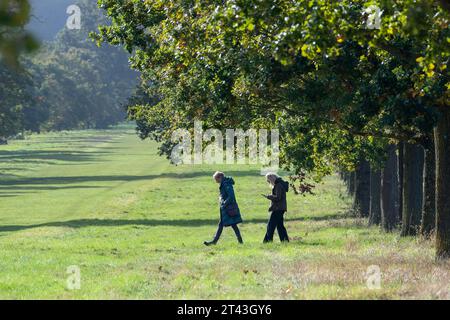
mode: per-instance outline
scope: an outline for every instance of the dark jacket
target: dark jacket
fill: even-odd
[[[287,211],[287,207],[286,194],[288,192],[289,188],[289,183],[285,181],[280,178],[277,178],[277,179],[274,186],[272,190],[272,195],[268,195],[267,198],[271,200],[271,205],[269,209],[269,211],[273,212],[274,211]]]
[[[229,226],[235,224],[241,223],[242,220],[239,208],[236,199],[233,186],[234,182],[233,178],[229,177],[224,177],[221,183],[219,188],[220,194],[220,217],[221,221],[224,226]],[[233,210],[234,215],[232,216],[228,213]]]

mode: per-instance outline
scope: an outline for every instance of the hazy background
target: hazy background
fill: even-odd
[[[120,47],[114,47],[104,44],[99,48],[89,37],[89,33],[97,30],[98,25],[110,24],[95,0],[31,0],[32,14],[30,21],[26,28],[39,40],[40,48],[31,54],[25,54],[20,57],[21,68],[15,70],[0,62],[0,102],[0,114],[4,115],[0,121],[0,138],[5,140],[27,132],[55,131],[92,128],[103,129],[126,120],[126,106],[138,83],[138,73],[131,70],[128,62],[129,54]],[[71,30],[66,27],[66,22],[69,16],[66,11],[71,4],[79,5],[81,12],[81,30]]]
[[[27,29],[31,31],[41,40],[52,40],[61,29],[64,28],[68,15],[65,13],[68,6],[77,2],[73,0],[30,0],[32,7],[32,16],[28,25],[27,24]],[[91,1],[95,4],[95,0]]]

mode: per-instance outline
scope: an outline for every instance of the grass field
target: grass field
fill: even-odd
[[[350,201],[338,179],[332,176],[316,188],[316,195],[305,197],[288,194],[289,208],[286,225],[292,241],[288,244],[280,244],[277,238],[273,244],[263,245],[268,203],[258,194],[270,192],[257,166],[171,166],[165,158],[157,156],[157,143],[139,140],[131,128],[124,126],[104,131],[79,131],[34,135],[6,146],[0,146],[0,298],[13,299],[176,299],[227,299],[254,298],[258,299],[449,298],[450,263],[435,264],[431,242],[412,238],[400,239],[396,233],[384,234],[376,228],[366,228],[366,220],[359,220],[346,216]],[[226,229],[220,243],[214,247],[205,247],[202,242],[213,237],[218,219],[218,188],[210,176],[217,168],[235,177],[237,198],[245,221],[241,228],[245,244],[238,245],[231,230]],[[365,282],[370,279],[367,267],[378,265],[381,272],[381,289],[369,289]],[[68,266],[78,266],[81,277],[81,288],[73,290],[67,287]]]

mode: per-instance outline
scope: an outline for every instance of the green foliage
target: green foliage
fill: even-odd
[[[101,11],[90,1],[82,0],[77,3],[83,12],[81,30],[62,29],[54,40],[46,43],[35,54],[24,56],[21,60],[22,70],[11,70],[0,64],[0,71],[3,75],[0,83],[1,119],[0,136],[6,137],[11,136],[22,130],[28,130],[38,132],[42,130],[61,130],[79,128],[104,128],[121,121],[126,117],[123,105],[135,86],[137,74],[129,69],[127,55],[120,49],[107,46],[99,48],[88,38],[88,33],[96,28],[96,25],[108,23]]]
[[[432,128],[441,108],[447,104],[449,81],[446,66],[449,57],[448,34],[448,10],[444,5],[425,1],[282,1],[137,1],[100,0],[99,5],[106,10],[112,21],[112,25],[99,28],[99,33],[93,36],[97,41],[123,45],[132,53],[132,66],[141,72],[149,95],[157,98],[155,103],[132,107],[133,114],[139,114],[143,137],[156,130],[167,141],[172,130],[181,127],[191,127],[194,119],[199,118],[208,126],[218,128],[237,127],[282,126],[282,156],[285,167],[298,173],[305,171],[314,172],[317,177],[324,176],[335,165],[350,169],[362,154],[376,164],[384,158],[383,148],[389,141],[410,140],[420,142]],[[384,12],[379,29],[368,29],[365,24],[367,16],[362,12],[371,5],[376,5]],[[162,127],[159,119],[170,119]],[[168,144],[164,144],[162,151],[169,152]]]
[[[29,52],[37,48],[37,44],[30,34],[29,34],[22,29],[28,20],[30,12],[29,4],[27,0],[2,0],[0,3],[0,138],[4,138],[14,134],[21,130],[29,118],[30,96],[27,91],[30,87],[30,75],[18,68],[18,57],[21,52]]]
[[[76,30],[62,29],[54,41],[44,46],[42,50],[29,60],[29,68],[34,70],[33,75],[40,95],[48,107],[50,119],[41,126],[46,130],[58,130],[78,128],[103,128],[123,120],[125,116],[122,104],[126,101],[127,95],[131,93],[136,81],[136,74],[129,69],[127,55],[120,49],[107,46],[99,48],[88,39],[88,33],[94,29],[99,24],[107,23],[107,19],[103,16],[101,11],[91,1],[78,1],[82,14],[82,30]]]
[[[24,87],[28,85],[26,76],[22,74],[18,74],[14,71],[7,67],[2,63],[0,63],[0,80],[1,78],[0,87],[0,137],[7,137],[16,133],[21,127],[22,117],[21,117]]]
[[[2,0],[0,3],[0,61],[5,60],[7,64],[17,66],[17,58],[21,52],[29,52],[37,49],[38,45],[34,38],[27,32],[22,29],[29,20],[30,10],[30,6],[28,0]]]

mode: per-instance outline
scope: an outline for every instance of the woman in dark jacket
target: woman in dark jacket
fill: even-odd
[[[289,189],[289,184],[280,177],[274,173],[268,173],[266,176],[267,182],[272,185],[272,194],[265,196],[267,199],[271,200],[271,205],[268,212],[271,212],[270,218],[268,222],[266,234],[264,238],[264,243],[273,241],[273,235],[276,228],[281,241],[289,242],[289,238],[286,229],[284,225],[284,214],[287,210],[287,206],[286,195]]]
[[[220,172],[216,172],[213,176],[216,182],[220,184],[219,190],[220,194],[220,219],[217,231],[215,236],[212,241],[205,241],[204,244],[208,246],[211,245],[215,245],[218,241],[220,237],[224,227],[231,226],[235,233],[239,243],[243,243],[240,231],[237,225],[242,222],[240,211],[235,197],[233,185],[234,185],[234,180],[230,177],[225,177],[224,173]]]

